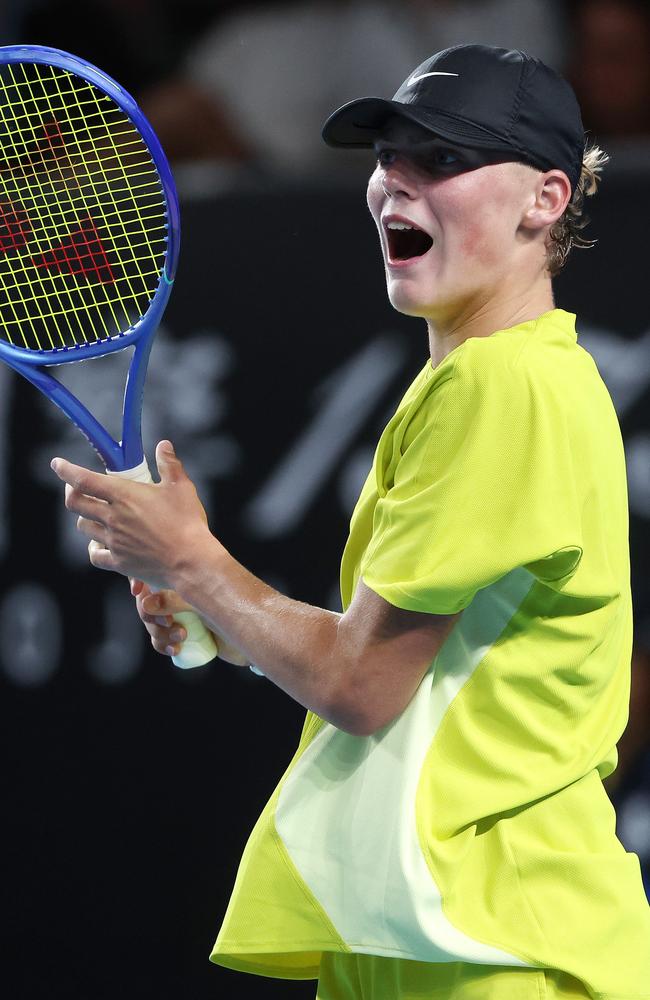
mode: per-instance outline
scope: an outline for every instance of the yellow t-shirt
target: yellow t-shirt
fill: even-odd
[[[637,856],[626,852],[615,834],[615,813],[601,782],[617,765],[616,745],[628,718],[632,631],[626,474],[623,444],[611,398],[590,355],[577,344],[574,315],[555,309],[536,319],[482,338],[468,338],[433,369],[428,359],[381,436],[372,468],[353,514],[341,568],[343,608],[350,605],[358,579],[401,608],[440,614],[463,611],[404,712],[371,737],[353,737],[308,711],[298,749],[249,838],[211,960],[231,968],[283,978],[316,978],[322,951],[354,952],[426,961],[557,968],[582,980],[599,1000],[650,1000],[650,915]]]

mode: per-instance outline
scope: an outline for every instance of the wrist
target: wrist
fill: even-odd
[[[217,572],[225,557],[229,557],[227,551],[205,525],[205,530],[197,533],[182,549],[170,572],[170,587],[189,603],[194,604],[190,596],[204,591],[207,580]]]

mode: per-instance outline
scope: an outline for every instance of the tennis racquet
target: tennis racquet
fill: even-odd
[[[179,205],[169,165],[155,134],[132,97],[103,72],[79,58],[46,46],[0,46],[0,358],[31,382],[75,423],[100,455],[108,473],[143,482],[152,482],[141,440],[141,411],[146,370],[154,336],[173,284],[179,253]],[[45,368],[100,357],[133,346],[122,411],[122,440],[117,442],[82,403]],[[188,632],[175,665],[194,668],[213,659],[218,652],[212,635],[194,612],[175,615]]]

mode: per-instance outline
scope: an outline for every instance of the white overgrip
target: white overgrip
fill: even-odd
[[[193,668],[206,664],[217,656],[218,650],[213,634],[208,630],[199,616],[194,611],[175,613],[173,619],[183,626],[187,633],[187,637],[182,644],[178,655],[172,658],[174,664],[178,667],[184,669]],[[137,466],[132,469],[119,471],[107,470],[107,474],[143,483],[152,483],[153,481],[146,458]],[[151,587],[153,592],[158,588]]]

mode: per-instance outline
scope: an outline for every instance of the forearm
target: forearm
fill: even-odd
[[[341,615],[288,598],[257,578],[231,556],[215,539],[213,544],[186,560],[175,575],[174,588],[182,598],[195,607],[220,635],[244,652],[251,662],[259,665],[269,679],[302,705],[343,730],[350,726],[342,700],[346,675],[350,668],[340,643],[339,626]]]

